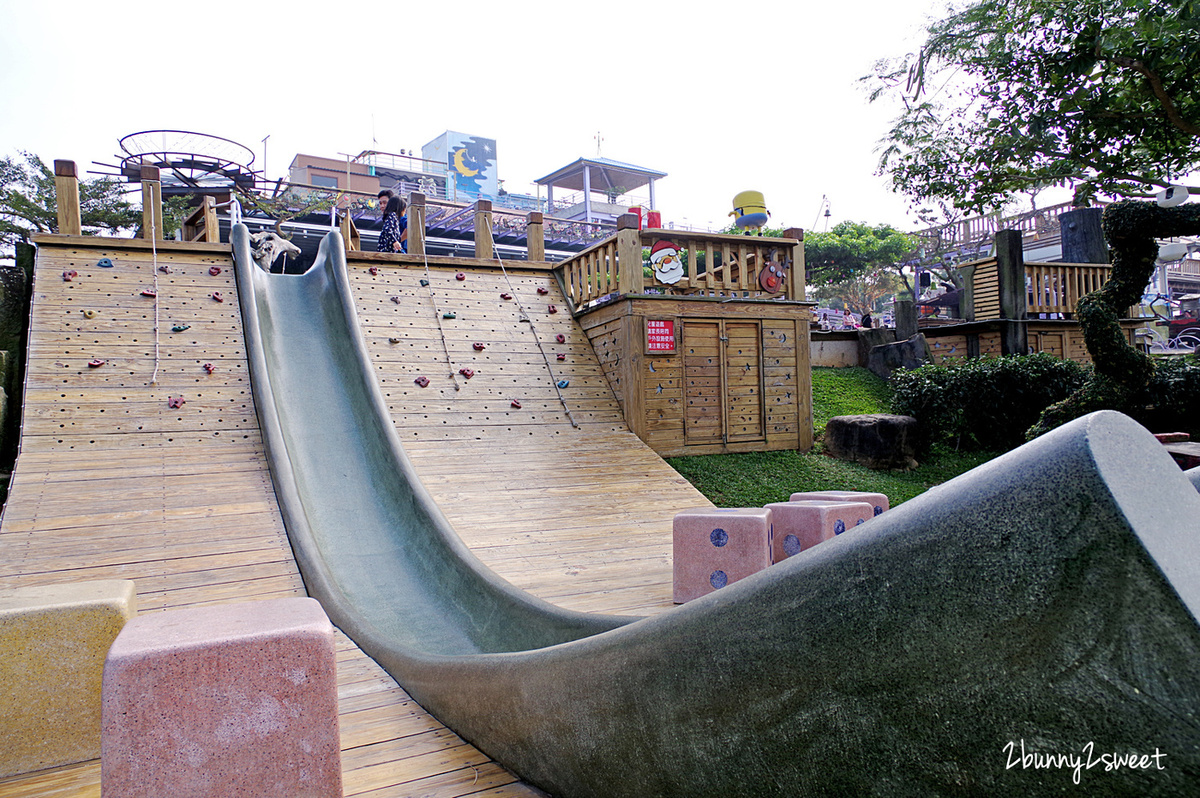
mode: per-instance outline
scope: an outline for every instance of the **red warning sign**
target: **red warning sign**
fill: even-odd
[[[672,353],[676,352],[675,323],[673,319],[646,319],[646,352],[651,353]]]

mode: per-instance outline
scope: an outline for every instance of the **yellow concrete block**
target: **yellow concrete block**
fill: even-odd
[[[132,580],[104,580],[0,590],[0,777],[98,758],[100,753],[101,685],[104,661],[111,644],[127,621],[136,615],[136,594]]]

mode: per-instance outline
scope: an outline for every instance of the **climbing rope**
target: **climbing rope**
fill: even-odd
[[[154,368],[149,385],[156,385],[160,361],[159,304],[159,287],[157,275],[158,271],[156,244],[156,231],[152,213],[151,216],[152,269],[153,279],[154,301]]]
[[[433,290],[428,261],[427,247],[423,247],[424,268],[425,276],[423,281],[433,308],[450,377],[453,383],[455,391],[459,391],[461,387],[458,382],[449,350],[442,321],[444,317],[439,310]],[[420,228],[425,230],[425,206],[417,206]]]
[[[499,255],[491,228],[489,225],[488,234],[494,258],[499,265],[510,294],[514,297],[518,308],[518,321],[528,323],[536,344],[542,356],[559,400],[572,427],[576,429],[581,428],[575,420],[561,390],[568,385],[568,381],[558,379],[555,374],[549,358],[542,343],[533,320],[525,310],[518,294],[512,284],[503,262]]]

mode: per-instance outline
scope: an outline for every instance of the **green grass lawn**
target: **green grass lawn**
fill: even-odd
[[[792,492],[815,490],[857,490],[885,493],[894,506],[991,459],[995,453],[959,453],[936,448],[912,471],[876,471],[825,456],[819,441],[810,452],[784,451],[668,458],[668,462],[718,507],[751,507],[788,500]],[[832,416],[888,412],[889,389],[885,382],[864,368],[813,368],[812,373],[814,413],[814,425],[819,437]]]

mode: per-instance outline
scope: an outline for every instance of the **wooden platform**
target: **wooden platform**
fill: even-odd
[[[102,578],[134,579],[142,612],[304,593],[277,510],[250,394],[231,260],[226,245],[175,245],[49,236],[39,242],[22,447],[0,528],[0,587]],[[455,267],[430,270],[438,314],[418,281],[425,273],[376,256],[352,263],[361,318],[402,438],[428,487],[471,548],[506,579],[563,606],[592,611],[651,613],[670,607],[670,519],[678,509],[708,502],[627,430],[588,340],[565,312],[548,314],[547,304],[565,305],[547,270],[529,269],[504,275],[490,267],[465,268],[468,280],[454,281]],[[422,711],[377,665],[342,636],[338,652],[345,795],[402,796],[529,795],[538,794]],[[99,795],[97,761],[0,781],[0,796]],[[454,370],[470,366],[477,373],[454,390],[438,324],[442,323]],[[499,300],[506,289],[521,300],[535,324],[520,321],[515,302]],[[430,375],[426,390],[413,385],[416,370]],[[567,379],[564,407],[553,384]],[[109,270],[96,265],[105,256],[116,264]]]

